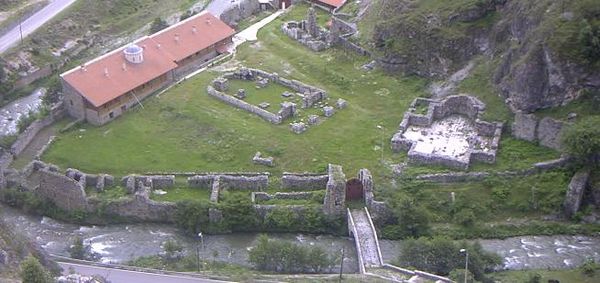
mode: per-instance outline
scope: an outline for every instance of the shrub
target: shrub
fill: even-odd
[[[581,163],[596,166],[600,165],[600,126],[600,115],[595,115],[583,118],[566,130],[562,138],[565,149],[566,152],[578,159]]]
[[[304,247],[285,241],[269,239],[266,235],[261,235],[258,240],[258,244],[249,251],[249,261],[254,265],[256,269],[281,273],[319,273],[326,269],[331,267],[334,263],[333,258],[329,257],[325,251],[319,247]]]
[[[36,258],[32,256],[28,256],[20,265],[21,269],[20,276],[23,283],[49,283],[54,282],[48,271],[44,268]]]

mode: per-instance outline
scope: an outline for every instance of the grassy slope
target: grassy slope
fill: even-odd
[[[277,166],[270,170],[277,173],[284,171],[322,171],[328,162],[344,164],[347,173],[354,175],[359,168],[379,169],[378,160],[379,152],[373,148],[381,143],[380,132],[375,126],[382,123],[387,129],[386,142],[399,121],[409,102],[418,95],[422,95],[423,81],[413,78],[399,79],[376,73],[366,73],[356,69],[367,59],[354,57],[339,51],[312,53],[300,45],[280,35],[278,20],[261,31],[259,35],[262,39],[260,48],[248,45],[242,47],[237,56],[245,65],[283,73],[284,68],[292,71],[289,76],[324,88],[335,97],[343,97],[349,101],[349,107],[321,124],[300,135],[293,134],[286,125],[274,126],[253,115],[235,109],[207,96],[204,88],[217,74],[206,72],[160,96],[144,101],[144,108],[138,108],[128,113],[123,117],[103,127],[85,126],[86,132],[74,131],[64,134],[47,153],[43,159],[65,167],[70,166],[93,172],[103,171],[116,174],[128,172],[141,172],[153,170],[189,170],[232,171],[241,170],[264,171],[264,167],[254,165],[249,161],[257,150],[276,157]],[[299,19],[306,12],[299,9],[287,17]]]
[[[389,149],[389,139],[411,101],[418,96],[424,96],[425,82],[421,79],[392,77],[379,72],[364,72],[359,68],[367,59],[335,50],[315,54],[280,33],[279,27],[284,19],[301,19],[306,13],[306,6],[301,5],[282,18],[269,25],[259,33],[260,43],[243,45],[235,57],[245,65],[259,68],[309,83],[327,90],[332,96],[347,99],[350,106],[301,135],[292,134],[286,123],[277,126],[269,124],[256,116],[233,108],[206,95],[205,87],[218,73],[205,72],[162,95],[144,101],[144,108],[136,108],[110,124],[101,127],[83,126],[84,131],[76,130],[62,134],[44,156],[44,160],[66,167],[74,167],[90,172],[105,172],[118,175],[151,171],[270,171],[276,176],[285,171],[324,171],[327,163],[343,164],[347,176],[354,176],[359,168],[368,168],[374,173],[378,187],[387,187],[388,168],[380,164],[382,132],[375,127],[379,124],[384,126],[385,160],[387,164],[401,162],[407,157],[405,153],[392,154]],[[536,162],[558,157],[556,152],[505,136],[502,140],[497,165],[476,164],[472,170],[494,170],[522,169]],[[276,167],[267,168],[252,164],[251,159],[256,150],[275,157]],[[409,169],[409,174],[443,171],[448,169],[420,166]],[[491,118],[507,119],[503,110],[497,111],[493,105],[488,113],[494,113]],[[477,193],[476,185],[467,190]],[[189,192],[181,192],[180,196],[186,196]],[[481,198],[488,198],[490,194],[484,194]],[[233,84],[233,91],[239,87]]]

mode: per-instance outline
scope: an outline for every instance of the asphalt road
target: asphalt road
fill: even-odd
[[[207,279],[173,275],[168,275],[148,273],[117,269],[76,264],[59,262],[58,264],[64,269],[63,274],[68,275],[70,267],[74,269],[76,273],[87,275],[98,275],[102,276],[112,283],[148,283],[152,282],[169,283],[197,283],[201,282],[212,283],[224,283],[225,281]]]
[[[60,12],[76,1],[77,0],[51,0],[50,4],[45,7],[22,22],[21,26],[18,25],[0,37],[0,54],[17,44],[20,40],[20,30],[22,30],[23,38],[32,33],[38,28],[55,16]]]

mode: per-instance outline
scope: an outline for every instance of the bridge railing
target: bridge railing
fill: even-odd
[[[357,252],[357,254],[359,269],[360,274],[364,274],[366,273],[360,242],[358,238],[358,233],[352,216],[351,212],[349,208],[347,208],[348,222],[349,229],[354,238],[355,243]]]
[[[379,263],[382,267],[384,264],[383,259],[381,251],[380,246],[378,239],[378,235],[376,231],[375,227],[370,214],[367,207],[364,207],[367,217],[369,221],[370,225],[376,245],[378,255]]]

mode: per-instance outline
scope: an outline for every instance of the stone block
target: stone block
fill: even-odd
[[[245,99],[247,95],[246,90],[244,89],[238,89],[237,93],[236,93],[235,97],[239,99]]]
[[[532,142],[536,140],[536,134],[537,126],[538,122],[534,114],[527,114],[519,112],[515,114],[515,120],[512,126],[512,135],[516,138],[521,139]]]
[[[214,79],[213,82],[213,87],[218,91],[224,92],[228,90],[229,88],[229,84],[228,79],[221,77]]]
[[[264,102],[263,102],[258,105],[258,106],[263,109],[265,109],[269,107],[270,107],[270,103]]]
[[[539,123],[537,132],[539,143],[544,146],[558,150],[562,149],[561,148],[561,137],[564,124],[562,121],[556,120],[548,117],[544,117]]]
[[[579,171],[574,175],[569,184],[568,189],[563,206],[564,207],[564,211],[567,217],[572,217],[579,211],[585,190],[586,186],[587,187],[590,175],[590,171],[585,169]]]
[[[319,116],[317,115],[309,115],[308,118],[308,124],[310,125],[314,125],[318,123],[319,121]]]
[[[262,157],[262,156],[261,152],[256,152],[252,160],[254,164],[262,165],[272,167],[273,165],[273,157]]]
[[[339,98],[336,103],[336,108],[339,109],[343,109],[347,107],[347,101],[343,99]]]
[[[294,94],[290,92],[286,91],[282,93],[282,97],[289,98],[294,96]]]
[[[291,126],[290,125],[292,131],[297,134],[300,134],[307,130],[306,124],[302,122],[298,122],[300,123],[292,123]]]
[[[325,116],[328,117],[330,117],[334,115],[335,111],[333,107],[329,106],[325,106],[324,108],[323,106],[323,111]]]
[[[269,82],[269,80],[265,78],[263,78],[261,79],[256,82],[256,86],[260,88],[263,88],[267,86]]]

